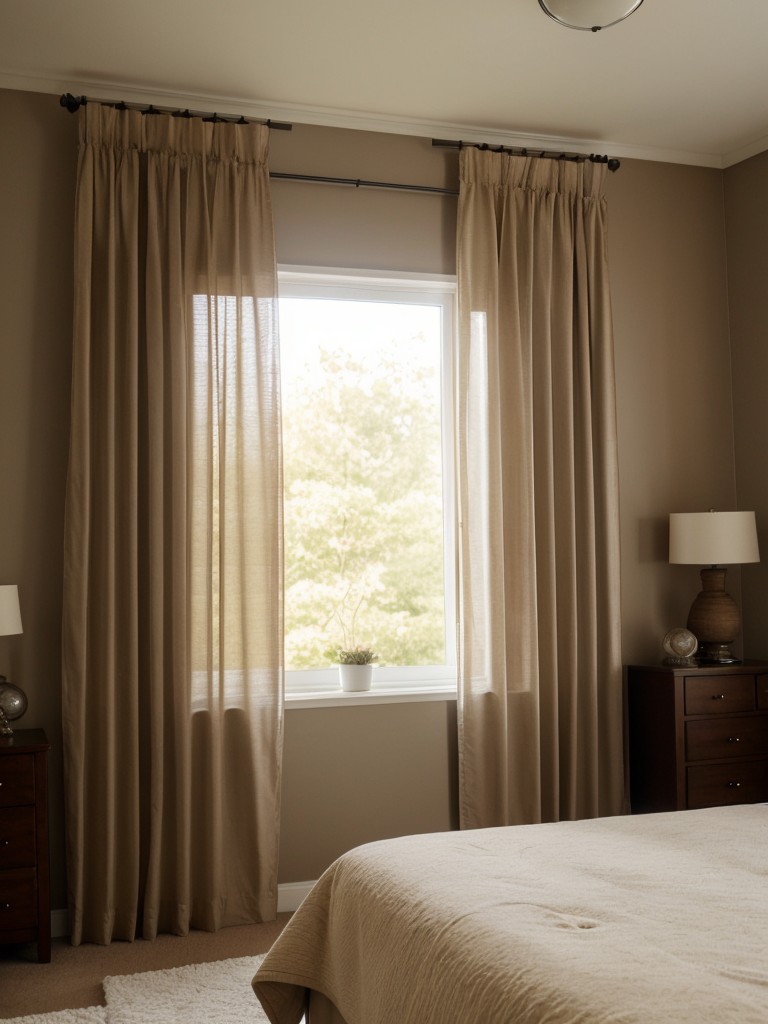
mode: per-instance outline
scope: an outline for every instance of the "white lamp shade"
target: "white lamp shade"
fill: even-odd
[[[669,519],[670,532],[669,539],[669,562],[676,564],[711,565],[722,565],[759,562],[759,555],[755,516],[755,512],[718,512],[711,511],[700,513],[671,513]]]
[[[554,20],[567,27],[591,31],[610,26],[622,21],[639,8],[643,0],[539,0],[540,6]]]
[[[0,635],[8,635],[19,634],[23,633],[18,595],[18,587],[14,585],[0,585]]]

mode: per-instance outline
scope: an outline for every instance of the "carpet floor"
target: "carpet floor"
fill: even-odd
[[[106,1004],[102,981],[109,976],[128,975],[189,965],[263,954],[270,948],[292,915],[285,913],[273,922],[224,928],[217,932],[194,931],[185,936],[162,935],[151,941],[138,939],[133,942],[114,942],[106,947],[89,943],[74,948],[67,939],[53,940],[51,963],[38,964],[35,946],[0,946],[0,1021],[26,1016],[47,1014],[53,1011],[90,1008]],[[92,1024],[87,1015],[77,1024]],[[46,1024],[58,1024],[55,1020],[47,1018]]]
[[[106,977],[103,982],[106,1005],[57,1011],[47,1014],[39,1014],[10,1018],[7,1024],[270,1024],[251,987],[253,976],[264,958],[260,955],[185,966],[136,974]]]

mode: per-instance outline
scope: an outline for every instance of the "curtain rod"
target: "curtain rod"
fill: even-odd
[[[223,115],[216,113],[211,113],[160,107],[151,104],[147,105],[100,99],[90,100],[85,96],[74,96],[68,92],[60,96],[60,105],[72,113],[89,102],[93,102],[123,110],[130,109],[138,110],[142,115],[169,113],[173,116],[188,118],[195,116],[201,117],[203,121],[217,123],[236,123],[240,124],[257,123],[264,124],[271,129],[291,131],[293,124],[269,120],[249,119],[242,115]]]
[[[459,190],[434,186],[385,182],[351,178],[334,177],[278,172],[270,172],[270,178],[318,183],[334,184],[352,186],[357,188],[364,187],[446,195],[455,197],[459,195]]]
[[[605,163],[610,171],[614,172],[620,168],[620,160],[603,155],[570,153],[544,150],[533,150],[523,147],[512,147],[501,145],[493,145],[486,143],[468,143],[461,141],[432,139],[432,145],[438,147],[461,149],[465,147],[477,148],[481,150],[518,155],[579,162]]]

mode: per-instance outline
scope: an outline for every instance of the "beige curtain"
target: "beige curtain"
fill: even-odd
[[[612,334],[605,240],[604,165],[528,158],[469,149],[462,151],[458,239],[459,329],[457,378],[460,614],[459,667],[460,803],[463,828],[580,818],[620,812],[623,804],[617,469]]]
[[[267,164],[268,130],[262,126],[223,124],[88,105],[81,112],[76,210],[74,347],[71,444],[66,507],[63,710],[69,892],[73,943],[100,942],[268,919],[275,916],[282,722],[282,499],[275,263]]]

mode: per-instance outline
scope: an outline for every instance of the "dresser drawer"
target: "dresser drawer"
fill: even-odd
[[[35,806],[21,806],[17,808],[0,809],[0,870],[13,867],[36,866]]]
[[[0,945],[15,945],[32,942],[37,943],[37,957],[40,962],[50,962],[50,870],[47,817],[47,757],[50,745],[42,729],[15,729],[12,735],[0,735]]]
[[[758,707],[764,710],[768,710],[768,675],[757,675],[757,697]]]
[[[697,760],[751,756],[768,753],[768,716],[757,716],[753,717],[742,717],[703,719],[686,722],[685,727],[687,760]]]
[[[714,806],[759,802],[768,799],[768,761],[754,761],[720,765],[696,766],[687,768],[687,808],[692,809]]]
[[[690,715],[746,712],[756,710],[755,675],[721,675],[685,677],[685,714]]]
[[[34,756],[27,754],[18,755],[0,757],[0,806],[12,806],[30,804],[35,803]]]
[[[37,922],[37,913],[36,872],[34,868],[25,868],[0,871],[0,939],[3,931],[34,927]]]

